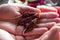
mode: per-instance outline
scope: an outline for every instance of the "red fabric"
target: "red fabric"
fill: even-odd
[[[19,1],[25,2],[27,0],[21,0]]]
[[[30,2],[27,4],[30,6],[35,7],[40,4],[40,5],[44,4],[44,1],[46,0],[36,0],[38,1]]]

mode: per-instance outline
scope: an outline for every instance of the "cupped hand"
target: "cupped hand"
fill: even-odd
[[[41,11],[40,10],[32,7],[29,7],[29,6],[23,6],[23,5],[15,5],[15,4],[5,4],[0,6],[0,13],[1,15],[0,15],[0,20],[5,21],[5,22],[0,22],[0,29],[2,29],[6,31],[9,33],[8,36],[6,38],[9,37],[9,35],[11,36],[11,38],[13,38],[14,40],[25,40],[26,38],[27,40],[34,39],[40,37],[42,34],[45,33],[46,31],[48,31],[48,28],[50,28],[55,25],[56,23],[60,22],[60,18],[58,18],[59,15],[56,12],[41,13]],[[37,14],[40,14],[40,19],[39,19],[39,23],[37,24],[38,27],[33,29],[34,29],[26,33],[23,33],[24,32],[24,26],[22,26],[20,25],[18,27],[15,22],[17,22],[18,20],[17,18],[19,18],[20,19],[23,13],[25,15],[30,13],[37,13]],[[14,35],[14,37],[11,36],[10,34]],[[2,34],[2,36],[5,36]],[[11,22],[13,22],[12,24]],[[7,24],[9,24],[7,25]],[[7,22],[6,22],[7,21]],[[4,31],[3,31],[4,32]],[[6,33],[6,32],[5,33]],[[2,37],[3,38],[3,37]],[[5,37],[4,37],[5,38]],[[3,39],[2,39],[3,40]],[[8,39],[7,40],[8,40]],[[12,40],[12,39],[11,40]]]

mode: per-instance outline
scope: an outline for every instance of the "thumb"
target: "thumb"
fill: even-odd
[[[40,12],[41,12],[39,9],[27,6],[21,5],[20,4],[19,9],[21,14],[26,14],[24,15],[29,14],[37,14],[37,16],[40,16]]]
[[[37,40],[55,40],[55,36],[59,31],[57,30],[60,30],[60,27],[59,26],[55,26],[53,27],[48,31],[41,36],[40,38],[36,39]],[[56,39],[59,40],[59,39],[60,38]]]

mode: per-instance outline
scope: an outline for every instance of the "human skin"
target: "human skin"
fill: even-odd
[[[0,34],[1,35],[0,38],[1,40],[25,40],[26,39],[26,40],[37,40],[37,39],[40,40],[40,36],[43,36],[43,38],[41,37],[41,40],[43,39],[43,40],[45,40],[45,39],[43,39],[43,38],[46,38],[45,36],[42,35],[45,35],[45,33],[46,31],[50,31],[46,35],[51,35],[52,36],[51,34],[55,34],[53,32],[57,33],[59,28],[60,29],[59,26],[56,25],[57,23],[55,22],[60,19],[60,18],[57,19],[58,16],[60,16],[57,13],[55,14],[55,13],[50,13],[50,15],[48,15],[48,13],[45,13],[46,14],[40,13],[40,10],[35,8],[29,7],[28,6],[16,5],[15,4],[5,4],[0,6],[0,13],[1,15],[0,15],[0,19],[1,21],[0,21]],[[26,12],[29,13],[29,10],[30,12],[40,13],[40,18],[41,18],[39,21],[41,20],[43,20],[43,22],[41,22],[39,24],[37,24],[38,27],[33,29],[34,29],[26,33],[24,33],[24,26],[19,25],[18,27],[16,23],[17,23],[20,18],[20,19],[23,12],[27,13]],[[50,19],[50,22],[42,19],[46,19],[49,20]],[[55,21],[51,21],[52,20],[55,18],[56,19]],[[49,25],[51,29],[50,30],[48,30]],[[50,40],[50,39],[48,39],[48,38],[51,38],[50,36],[47,38],[47,40]],[[52,15],[52,17],[49,17],[49,19],[48,19],[48,16],[51,16]],[[47,15],[45,17],[42,16]],[[53,30],[53,32],[51,32],[51,30]],[[7,34],[7,36],[5,34]],[[51,40],[53,40],[52,38]],[[50,18],[53,18],[53,19]],[[51,34],[48,34],[51,33]],[[8,15],[10,15],[8,16]],[[48,26],[46,27],[46,26]],[[48,25],[47,25],[48,24]],[[50,25],[51,25],[51,26]],[[55,26],[54,25],[55,25]],[[57,26],[57,27],[56,27]],[[54,27],[54,28],[53,28]],[[1,32],[2,31],[2,32]],[[55,31],[56,31],[56,32]],[[39,39],[38,38],[39,38]]]

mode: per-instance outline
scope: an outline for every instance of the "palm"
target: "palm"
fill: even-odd
[[[3,20],[4,19],[4,21],[7,21],[7,22],[2,22],[0,23],[0,28],[8,32],[8,36],[7,37],[11,36],[11,40],[24,40],[24,39],[31,40],[32,39],[32,40],[35,40],[37,38],[40,40],[40,39],[42,40],[42,39],[45,40],[44,38],[46,37],[44,36],[45,34],[47,35],[48,34],[49,37],[47,38],[47,40],[50,40],[51,37],[49,36],[53,34],[53,32],[55,33],[55,31],[57,32],[59,32],[57,31],[59,28],[56,30],[52,32],[50,31],[49,33],[47,32],[47,34],[45,32],[48,31],[48,29],[53,30],[53,28],[52,29],[49,29],[57,23],[57,20],[58,20],[58,22],[60,22],[60,20],[59,20],[60,18],[57,18],[58,17],[58,14],[54,12],[51,13],[40,13],[40,17],[41,19],[39,19],[39,24],[37,24],[38,27],[33,29],[33,30],[29,31],[30,32],[24,33],[24,26],[21,26],[21,25],[17,26],[15,22],[17,22],[18,20],[20,20],[21,16],[23,14],[23,11],[24,13],[36,12],[37,13],[41,12],[37,9],[36,8],[32,8],[32,7],[25,7],[25,6],[5,5],[5,6],[1,6],[1,9],[3,9],[3,12],[0,12],[3,13],[3,14],[0,15],[4,15],[4,16],[0,16],[0,17]],[[5,15],[7,18],[5,19]],[[18,18],[15,17],[19,16]],[[41,35],[43,36],[40,38]],[[6,15],[4,13],[6,12]],[[10,16],[7,16],[7,15],[10,15]],[[5,9],[6,11],[4,11]],[[51,18],[53,18],[52,20]],[[7,26],[7,24],[9,25]],[[49,34],[51,32],[51,34]],[[4,34],[2,34],[4,36]],[[9,40],[8,38],[7,40]],[[9,10],[9,12],[8,11]],[[29,11],[31,11],[29,12]],[[15,14],[13,15],[13,14]],[[50,20],[48,21],[48,20]],[[3,8],[4,8],[4,9]],[[6,9],[7,8],[7,9]],[[45,15],[46,15],[46,16]],[[48,19],[49,18],[49,19]],[[7,20],[8,19],[8,20]],[[12,22],[12,23],[11,23]],[[56,29],[56,28],[55,28]],[[5,32],[6,33],[6,32]],[[45,33],[45,34],[44,33]],[[11,35],[10,35],[11,34]],[[43,35],[42,34],[43,34]],[[12,37],[13,36],[13,37]],[[39,37],[39,38],[38,38]],[[43,38],[42,38],[43,37]],[[3,39],[2,39],[3,40]]]

